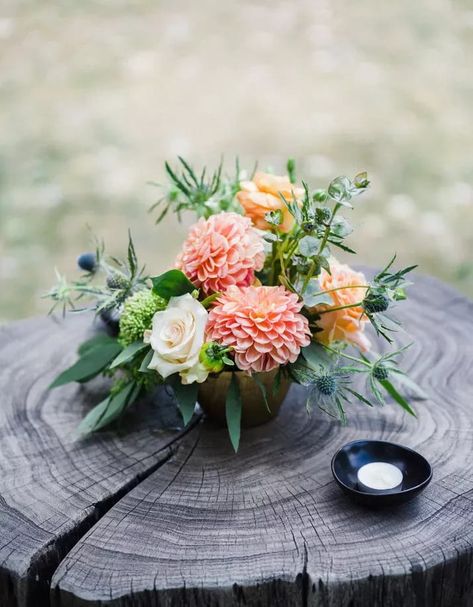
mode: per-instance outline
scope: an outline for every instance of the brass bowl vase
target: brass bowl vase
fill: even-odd
[[[290,386],[290,381],[286,376],[282,376],[278,392],[273,394],[274,382],[278,369],[265,373],[259,374],[259,378],[266,390],[266,397],[269,409],[266,405],[261,389],[251,377],[242,372],[235,372],[239,386],[242,404],[242,418],[241,423],[243,427],[256,426],[267,422],[276,417]],[[206,416],[220,425],[226,425],[226,396],[230,384],[232,372],[223,372],[214,376],[209,376],[207,380],[199,386],[198,401]]]

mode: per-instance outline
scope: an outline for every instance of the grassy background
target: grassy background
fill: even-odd
[[[472,247],[473,235],[472,143],[473,101],[473,10],[468,0],[398,0],[394,2],[335,0],[241,0],[237,3],[202,0],[144,1],[0,0],[0,321],[43,312],[49,305],[39,298],[54,280],[54,267],[72,277],[77,253],[89,248],[88,224],[105,240],[109,251],[118,255],[125,249],[127,228],[130,224],[140,256],[155,273],[171,264],[186,228],[170,220],[156,228],[147,210],[157,194],[146,182],[163,178],[162,161],[183,154],[196,164],[215,164],[223,153],[230,166],[236,153],[250,167],[257,158],[262,166],[281,171],[288,155],[297,158],[299,170],[313,186],[324,187],[332,177],[367,169],[374,184],[368,196],[358,200],[352,219],[357,228],[350,241],[363,262],[380,265],[396,250],[402,263],[419,262],[423,271],[437,275],[473,295]]]

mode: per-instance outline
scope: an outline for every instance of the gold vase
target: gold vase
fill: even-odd
[[[267,408],[261,389],[251,377],[242,372],[236,372],[236,376],[239,386],[242,404],[242,416],[241,423],[243,427],[256,426],[267,422],[276,417],[290,386],[290,382],[286,376],[282,376],[278,392],[273,394],[274,382],[278,369],[265,373],[259,374],[259,378],[266,391]],[[209,376],[207,380],[199,386],[198,401],[206,416],[221,425],[226,425],[226,397],[233,372],[223,372],[214,376]]]

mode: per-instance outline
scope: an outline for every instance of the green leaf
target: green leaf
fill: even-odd
[[[241,399],[238,381],[235,373],[233,373],[226,399],[226,417],[227,425],[231,441],[235,452],[237,452],[239,447],[241,427]]]
[[[220,297],[222,293],[221,292],[217,292],[210,295],[204,299],[201,303],[204,308],[208,308],[214,301]]]
[[[192,418],[197,400],[198,388],[198,384],[195,382],[191,384],[187,385],[182,384],[180,376],[176,374],[165,380],[173,389],[185,425],[187,425]]]
[[[303,301],[305,306],[310,308],[316,305],[324,304],[333,305],[333,301],[329,294],[322,292],[321,287],[317,279],[311,279],[309,282],[303,295]]]
[[[139,384],[132,382],[125,386],[122,390],[112,396],[110,396],[93,408],[80,423],[77,429],[78,433],[83,436],[100,429],[111,423],[121,416],[125,409],[135,401],[139,394],[141,388]]]
[[[311,368],[305,364],[306,362],[302,356],[299,356],[296,362],[289,365],[289,371],[292,377],[295,381],[301,385],[306,386],[310,386],[316,382],[317,376],[316,372]]]
[[[312,236],[304,236],[299,242],[298,246],[300,254],[306,257],[312,257],[317,254],[320,244],[320,240]]]
[[[356,251],[339,241],[335,241],[329,238],[327,241],[328,243],[332,244],[337,247],[346,252],[352,254],[356,254]]]
[[[331,275],[330,263],[329,262],[328,258],[321,254],[322,255],[318,255],[315,259],[319,263],[322,268],[326,270],[329,275]]]
[[[296,182],[296,174],[295,161],[293,158],[289,158],[291,159],[288,159],[286,167],[290,182],[293,184]]]
[[[312,368],[317,370],[320,366],[325,367],[329,367],[332,362],[332,357],[322,345],[316,342],[312,341],[309,345],[301,349],[301,353],[303,357]]]
[[[116,368],[124,363],[129,361],[134,358],[137,353],[149,347],[149,344],[147,344],[142,341],[136,341],[128,346],[123,350],[120,353],[113,361],[110,366],[110,369]]]
[[[273,396],[277,396],[279,392],[281,386],[282,378],[282,372],[283,374],[281,367],[279,367],[273,383],[272,392]]]
[[[82,382],[87,381],[97,375],[106,368],[109,364],[117,355],[123,347],[114,340],[113,343],[107,343],[86,349],[85,354],[73,365],[60,374],[52,383],[49,387],[50,389],[72,382]]]
[[[266,388],[263,383],[258,374],[253,374],[252,376],[255,382],[258,386],[262,394],[266,408],[269,413],[271,413],[271,410],[267,399],[267,395]]]
[[[331,182],[328,188],[328,193],[331,198],[340,204],[352,208],[352,206],[349,202],[352,196],[351,189],[352,185],[350,180],[346,176],[338,177]]]
[[[350,388],[346,387],[346,390],[356,397],[359,400],[365,404],[373,408],[373,404],[366,398],[363,395],[356,391]]]
[[[379,382],[393,399],[406,411],[415,417],[417,416],[406,400],[401,394],[397,391],[389,380],[378,380]]]
[[[153,371],[149,369],[148,368],[148,367],[153,357],[154,353],[154,351],[150,348],[143,359],[139,369],[139,372],[147,373]]]
[[[427,394],[418,384],[399,369],[393,369],[390,371],[396,375],[393,378],[396,382],[404,385],[413,392],[413,397],[418,399],[425,400],[429,398]]]
[[[90,350],[98,346],[113,344],[117,344],[117,340],[115,338],[111,337],[105,333],[101,333],[96,335],[90,339],[81,343],[78,349],[78,353],[81,358]]]
[[[129,229],[128,236],[129,234],[128,255],[127,253],[128,259],[128,263],[130,272],[130,276],[133,278],[136,274],[138,267],[138,262],[130,230]]]
[[[191,293],[196,290],[196,288],[181,270],[174,269],[164,273],[159,276],[150,278],[153,284],[153,292],[167,300],[171,298],[183,295],[187,293]]]
[[[340,238],[344,238],[353,232],[353,229],[349,222],[342,216],[338,216],[333,219],[331,226],[331,230],[332,234]]]

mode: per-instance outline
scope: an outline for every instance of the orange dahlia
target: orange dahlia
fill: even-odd
[[[368,320],[361,305],[356,306],[355,304],[362,301],[367,291],[367,280],[363,273],[351,269],[348,265],[340,263],[332,257],[330,263],[331,274],[323,270],[318,280],[322,290],[328,291],[333,302],[333,306],[322,305],[317,308],[325,311],[316,324],[323,330],[314,334],[316,339],[322,343],[327,345],[334,341],[348,341],[363,351],[369,350],[371,344],[364,332]],[[355,306],[333,311],[326,311],[331,309],[351,305]]]
[[[195,285],[208,293],[223,291],[233,285],[240,286],[246,286],[252,284],[255,279],[255,271],[262,270],[264,263],[264,243],[261,235],[252,225],[250,219],[234,213],[221,213],[206,219],[201,219],[191,227],[190,231],[176,262],[176,267],[182,270]]]
[[[250,217],[257,228],[265,230],[271,229],[272,225],[265,220],[266,213],[273,211],[280,211],[282,215],[282,222],[279,227],[280,232],[288,233],[292,228],[295,221],[288,208],[281,198],[280,194],[287,200],[298,200],[304,193],[303,189],[292,184],[287,176],[278,176],[260,172],[257,172],[254,176],[252,181],[241,181],[240,186],[241,190],[237,193],[237,198],[244,210],[246,216]]]
[[[283,286],[251,286],[246,288],[231,287],[217,299],[217,304],[210,310],[207,328],[207,338],[233,348],[236,364],[239,369],[250,372],[267,372],[279,366],[296,360],[302,347],[310,344],[310,332],[307,319],[299,313],[302,306],[295,294],[288,292]]]

